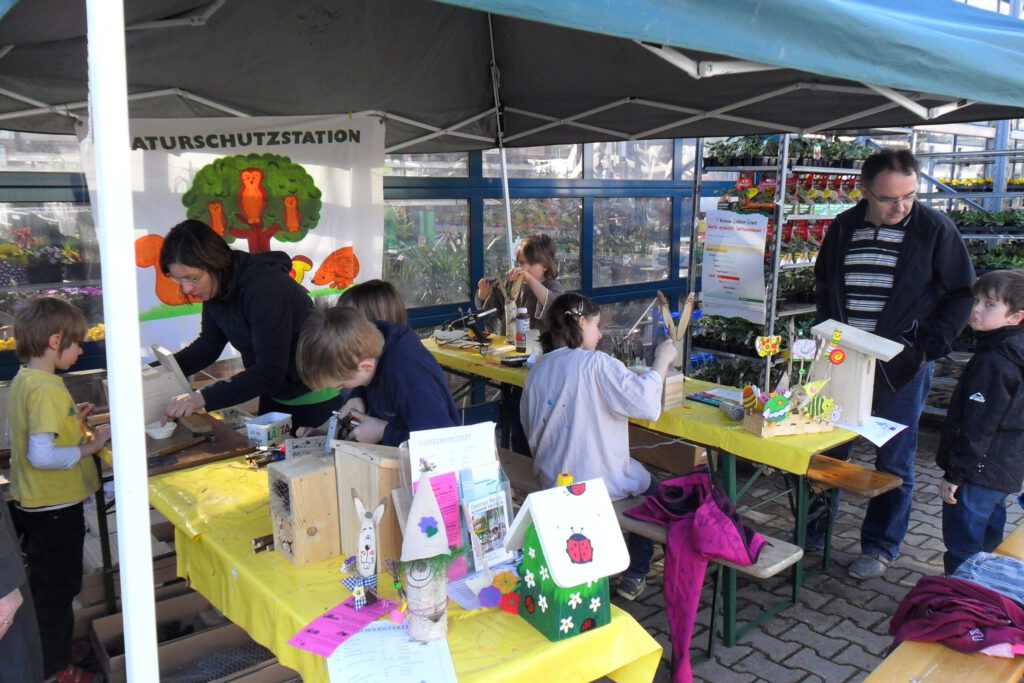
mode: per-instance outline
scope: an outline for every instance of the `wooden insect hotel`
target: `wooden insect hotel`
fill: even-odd
[[[505,548],[509,550],[522,549],[523,555],[518,570],[520,577],[518,614],[551,641],[559,641],[608,624],[611,618],[608,576],[623,571],[629,564],[629,555],[607,489],[601,478],[532,493],[527,497],[511,526]]]
[[[272,463],[267,467],[270,509],[275,550],[299,567],[334,557],[341,553],[338,516],[338,502],[333,459],[314,456],[305,456]]]
[[[811,381],[829,379],[829,392],[841,414],[841,422],[853,425],[863,424],[871,415],[876,360],[889,361],[903,350],[902,344],[830,319],[813,327],[811,331],[814,336],[824,341],[825,346],[811,365],[810,374]]]

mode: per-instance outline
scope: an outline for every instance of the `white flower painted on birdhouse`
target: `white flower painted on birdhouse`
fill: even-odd
[[[561,619],[560,632],[567,633],[573,629],[573,620],[571,616]]]
[[[533,546],[528,549],[528,553],[531,559],[535,558],[536,556],[536,550]]]
[[[540,608],[542,613],[546,612],[547,608],[548,608],[548,604],[546,596],[542,595],[538,598],[538,605]]]
[[[542,566],[539,570],[539,574],[541,578],[542,582],[547,581],[550,577],[549,571],[546,566]]]
[[[590,602],[590,609],[595,612],[599,609],[601,605],[601,601],[599,597],[593,597]]]
[[[531,588],[535,586],[535,580],[534,575],[531,571],[527,571],[524,576],[525,581],[527,586]]]
[[[580,596],[580,592],[571,593],[568,603],[571,608],[575,609],[582,601]]]

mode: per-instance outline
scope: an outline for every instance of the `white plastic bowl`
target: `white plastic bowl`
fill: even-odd
[[[169,437],[174,433],[177,423],[172,421],[165,424],[158,422],[149,423],[145,427],[146,433],[153,439],[164,439]]]

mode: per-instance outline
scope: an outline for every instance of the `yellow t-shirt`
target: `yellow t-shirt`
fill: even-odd
[[[7,402],[11,452],[11,494],[21,507],[28,508],[44,507],[81,501],[95,492],[99,486],[98,474],[91,458],[85,458],[69,469],[42,469],[32,466],[27,457],[29,434],[53,433],[55,446],[74,446],[87,442],[86,429],[81,420],[74,402],[60,377],[49,372],[23,367],[12,382]]]

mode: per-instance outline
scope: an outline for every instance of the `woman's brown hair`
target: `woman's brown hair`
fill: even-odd
[[[233,271],[234,263],[232,252],[222,237],[206,224],[201,221],[189,219],[174,226],[166,235],[160,253],[160,268],[165,275],[169,275],[169,269],[174,263],[210,272],[217,284],[217,294],[223,293]]]

